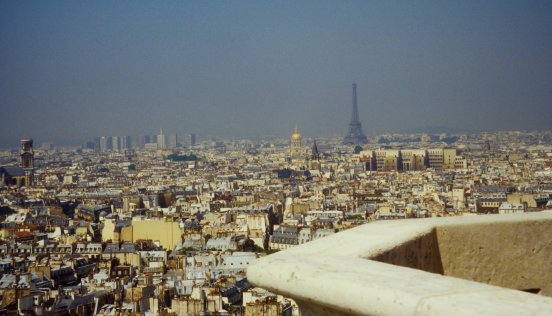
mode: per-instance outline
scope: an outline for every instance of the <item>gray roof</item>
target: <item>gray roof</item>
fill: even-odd
[[[117,243],[108,243],[103,251],[104,253],[108,253],[119,252],[119,244]]]
[[[115,226],[115,230],[119,231],[122,229],[120,228],[131,226],[132,224],[132,223],[131,219],[119,219],[118,221],[117,219]]]
[[[122,253],[123,252],[133,253],[137,251],[136,246],[136,244],[132,243],[123,243],[120,248]]]
[[[1,166],[0,169],[0,173],[5,173],[11,176],[24,176],[25,174],[24,170],[20,167],[14,166]]]

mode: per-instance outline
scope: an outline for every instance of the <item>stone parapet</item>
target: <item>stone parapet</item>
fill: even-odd
[[[368,224],[258,259],[247,269],[248,280],[255,285],[294,299],[299,305],[302,315],[531,315],[552,315],[552,263],[552,212],[532,213],[400,220],[376,222]]]

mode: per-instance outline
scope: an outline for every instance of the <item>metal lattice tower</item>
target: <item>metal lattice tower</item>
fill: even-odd
[[[357,102],[356,83],[353,83],[353,105],[351,121],[349,125],[349,129],[347,134],[343,140],[344,144],[363,144],[367,143],[367,137],[363,134],[362,127],[361,123],[359,119]]]

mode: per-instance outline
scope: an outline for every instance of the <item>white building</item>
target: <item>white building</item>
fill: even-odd
[[[524,205],[520,203],[511,203],[504,201],[499,207],[498,213],[500,214],[504,214],[523,213],[524,211]]]

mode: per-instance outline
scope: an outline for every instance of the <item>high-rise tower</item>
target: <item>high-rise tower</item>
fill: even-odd
[[[30,188],[33,184],[34,172],[34,160],[33,139],[22,139],[20,143],[20,151],[21,167],[24,171],[25,175],[25,186]]]
[[[367,137],[363,133],[361,123],[359,119],[357,102],[356,83],[353,83],[353,104],[351,121],[349,125],[349,129],[347,134],[343,140],[344,144],[363,144],[367,143]]]
[[[165,149],[166,147],[165,134],[164,136],[163,131],[161,127],[160,129],[160,133],[161,134],[157,135],[157,145],[158,149]]]

